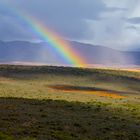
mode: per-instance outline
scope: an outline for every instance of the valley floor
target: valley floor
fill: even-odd
[[[109,69],[92,69],[76,68],[44,66],[17,66],[1,65],[0,68],[0,139],[5,140],[47,140],[140,140],[140,72],[136,71],[115,70]]]

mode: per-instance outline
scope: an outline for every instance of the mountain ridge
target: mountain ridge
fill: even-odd
[[[55,65],[58,64],[67,65],[67,63],[61,55],[57,53],[55,49],[54,49],[46,42],[41,42],[37,43],[26,41],[0,41],[0,63],[18,61],[18,62],[22,61],[26,62],[30,62],[43,63]],[[93,65],[91,64],[111,65],[140,65],[140,52],[132,51],[121,51],[110,48],[104,46],[87,44],[74,41],[70,41],[70,42],[72,49],[86,59],[87,63]]]

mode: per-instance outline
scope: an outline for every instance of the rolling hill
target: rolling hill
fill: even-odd
[[[27,62],[42,63],[56,65],[65,65],[67,64],[61,55],[60,55],[49,45],[45,42],[37,43],[33,43],[26,41],[7,41],[9,42],[0,41],[0,62],[3,63],[22,62]],[[107,65],[127,65],[140,65],[140,52],[138,51],[120,51],[112,49],[107,47],[95,45],[81,43],[72,41],[73,42],[70,42],[73,49],[86,59],[88,64],[90,65],[94,64]]]

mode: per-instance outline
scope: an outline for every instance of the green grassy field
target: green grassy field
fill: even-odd
[[[63,67],[43,66],[34,67],[36,66],[15,66],[1,65],[0,68],[0,140],[139,140],[140,138],[140,72],[134,71],[106,69],[95,69],[73,68]]]

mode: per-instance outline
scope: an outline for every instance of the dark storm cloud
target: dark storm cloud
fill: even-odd
[[[68,38],[75,39],[82,39],[88,37],[86,33],[87,31],[88,26],[86,22],[87,19],[94,19],[94,20],[98,19],[99,14],[106,10],[108,10],[102,0],[35,0],[19,0],[13,0],[12,2],[9,0],[2,0],[0,3],[0,14],[2,15],[9,16],[13,16],[10,10],[12,9],[16,9],[16,12],[25,11],[34,17],[35,17],[45,23],[50,27],[59,32],[64,36]],[[16,17],[13,17],[13,20],[16,20]],[[8,5],[6,6],[4,8],[4,5]],[[5,31],[4,35],[5,33],[6,35],[6,29]],[[9,23],[10,25],[10,20]]]
[[[19,1],[18,4],[18,6],[24,7],[23,10],[27,10],[27,11],[41,20],[51,27],[58,31],[59,32],[63,35],[69,38],[77,39],[86,38],[86,33],[88,26],[87,28],[86,20],[89,19],[97,19],[99,14],[106,9],[105,5],[103,4],[101,0],[85,0],[87,1],[81,0],[44,0],[36,1],[32,0],[29,2],[23,2],[22,5]]]
[[[140,22],[139,18],[127,19],[130,11],[134,12],[131,8],[132,3],[129,3],[133,0],[124,0],[128,2],[113,0],[0,0],[0,40],[4,39],[5,40],[20,39],[31,40],[31,39],[35,40],[39,39],[38,36],[33,33],[32,34],[30,29],[26,27],[26,24],[22,18],[23,15],[20,13],[25,13],[35,18],[62,35],[64,37],[68,39],[76,40],[81,41],[89,41],[89,43],[111,46],[111,47],[115,48],[116,44],[122,44],[123,41],[127,44],[131,44],[127,41],[136,42],[134,38],[138,38],[136,32],[132,35],[132,31],[125,28],[125,24],[128,23],[139,24]],[[126,41],[123,40],[127,37]],[[19,15],[21,16],[19,19]]]

